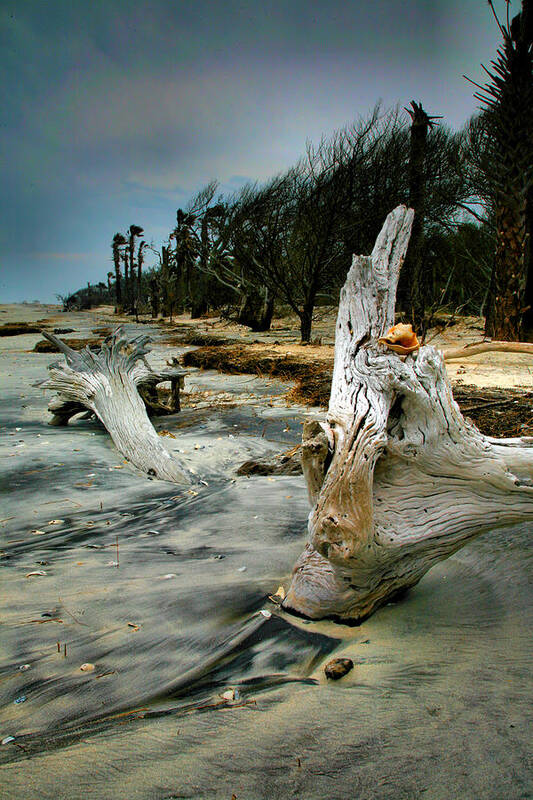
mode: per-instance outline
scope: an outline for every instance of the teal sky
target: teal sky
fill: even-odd
[[[46,303],[87,283],[104,280],[110,266],[110,242],[114,233],[136,223],[158,247],[174,224],[176,210],[213,177],[228,191],[251,179],[263,179],[290,165],[302,154],[307,139],[315,140],[369,113],[379,99],[385,108],[420,100],[429,114],[444,114],[444,122],[457,129],[477,110],[471,87],[461,75],[483,80],[480,61],[488,65],[501,39],[485,0],[412,0],[255,2],[100,0],[0,0],[0,62],[5,99],[1,109],[2,156],[0,234],[0,303],[38,299]],[[511,13],[520,11],[516,0]]]

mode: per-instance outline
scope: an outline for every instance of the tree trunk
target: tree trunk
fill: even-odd
[[[123,254],[124,262],[124,311],[127,313],[130,307],[130,276],[129,263],[128,252],[125,247]]]
[[[493,440],[483,436],[472,423],[464,420],[453,398],[441,353],[428,345],[404,359],[377,342],[394,322],[395,295],[400,267],[408,244],[414,212],[401,206],[389,215],[370,256],[355,256],[341,295],[336,332],[335,357],[330,403],[326,423],[305,429],[302,460],[311,500],[316,503],[309,517],[309,543],[295,566],[283,608],[312,619],[328,617],[356,623],[396,595],[415,585],[434,564],[446,558],[479,533],[533,517],[533,443],[519,440]]]
[[[150,280],[150,299],[151,315],[153,319],[157,319],[159,312],[159,289],[157,277],[153,274]]]
[[[208,310],[208,304],[205,295],[205,276],[200,274],[196,276],[194,283],[193,295],[191,299],[191,319],[196,319],[200,318],[206,314]]]
[[[525,245],[526,239],[525,200],[521,203],[518,196],[515,203],[501,204],[496,211],[497,241],[494,265],[491,280],[491,293],[493,300],[486,318],[485,334],[499,340],[518,341],[522,338],[522,320],[525,292]]]
[[[142,269],[144,260],[144,256],[143,249],[145,243],[144,241],[139,244],[137,259],[137,279],[136,302],[136,312],[139,313],[142,300]]]
[[[263,287],[263,291],[249,291],[244,295],[239,309],[238,322],[248,327],[255,332],[262,332],[270,330],[274,309],[274,300],[270,295],[267,287]]]
[[[161,268],[160,273],[161,301],[162,313],[163,317],[171,316],[171,279],[169,261],[169,248],[162,246],[161,251]]]
[[[263,299],[263,303],[257,326],[251,329],[256,332],[265,332],[271,330],[272,321],[274,312],[275,302],[274,298],[271,296],[267,287],[265,287],[265,294]]]
[[[300,318],[300,325],[301,341],[309,343],[311,338],[312,324],[312,319],[315,301],[315,293],[314,291],[308,295],[299,316]]]
[[[533,262],[532,258],[533,250],[532,240],[533,234],[533,184],[529,189],[527,196],[526,207],[526,236],[525,259],[525,265],[524,269],[526,276],[526,285],[524,299],[526,310],[523,317],[523,328],[531,333],[533,326]]]
[[[113,252],[113,256],[115,272],[115,313],[117,313],[121,310],[122,306],[121,278],[120,261],[120,253],[117,247]]]
[[[415,329],[421,331],[425,324],[425,294],[427,290],[427,279],[423,269],[423,250],[427,176],[426,174],[427,137],[434,118],[428,116],[420,104],[413,102],[411,104],[412,109],[407,109],[412,121],[410,133],[409,178],[409,204],[415,213],[401,287],[401,302],[409,320]]]
[[[129,261],[129,278],[128,301],[127,312],[131,313],[135,304],[135,265],[134,254],[135,238],[130,229],[129,240],[128,238]]]
[[[72,350],[58,338],[43,331],[44,336],[58,346],[65,356],[67,364],[55,363],[49,367],[50,377],[42,387],[57,391],[63,401],[81,405],[91,411],[99,418],[110,434],[117,449],[138,468],[152,476],[180,484],[189,484],[190,480],[183,466],[179,464],[163,446],[147,415],[145,404],[138,391],[139,384],[151,384],[154,375],[144,357],[148,351],[146,347],[149,337],[141,336],[131,341],[124,338],[119,328],[110,340],[105,342],[99,352],[93,352],[87,348],[79,352]]]

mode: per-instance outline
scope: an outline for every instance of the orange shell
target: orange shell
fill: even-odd
[[[384,337],[379,339],[379,343],[386,345],[390,349],[399,354],[404,355],[414,352],[420,347],[416,334],[413,330],[411,324],[406,324],[400,323],[391,327]]]

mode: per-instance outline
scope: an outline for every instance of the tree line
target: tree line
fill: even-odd
[[[263,183],[249,183],[230,195],[221,194],[215,180],[199,191],[186,208],[177,210],[176,223],[162,247],[157,250],[143,238],[144,231],[138,224],[112,237],[113,272],[108,274],[109,295],[118,310],[128,313],[151,310],[153,316],[190,312],[194,318],[214,308],[257,331],[269,329],[276,303],[289,307],[299,317],[302,342],[311,340],[313,313],[318,303],[335,303],[354,254],[370,252],[385,216],[401,202],[415,209],[415,222],[398,289],[398,309],[422,334],[437,310],[446,307],[459,312],[486,316],[486,334],[499,339],[522,339],[525,327],[533,325],[533,276],[530,241],[532,220],[533,148],[531,109],[533,105],[533,41],[530,0],[523,0],[521,13],[499,26],[503,41],[487,71],[487,84],[475,86],[483,109],[460,131],[453,131],[413,100],[406,111],[374,109],[367,117],[306,148],[304,155],[290,168]],[[158,259],[145,275],[143,269],[147,251]]]

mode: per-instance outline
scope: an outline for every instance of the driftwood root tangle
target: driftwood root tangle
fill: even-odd
[[[43,331],[44,336],[59,347],[67,363],[54,363],[49,366],[50,377],[41,387],[57,391],[59,397],[52,401],[50,409],[54,415],[52,424],[66,424],[71,416],[84,410],[97,416],[109,432],[117,449],[138,468],[150,475],[176,483],[190,484],[185,468],[176,461],[162,444],[147,415],[146,405],[155,405],[154,388],[162,380],[170,380],[173,385],[171,402],[177,403],[182,372],[175,370],[157,374],[152,371],[146,359],[150,337],[143,335],[129,341],[120,328],[104,342],[100,350],[96,352],[86,349],[77,353],[55,336]]]
[[[335,359],[331,394],[326,423],[304,431],[302,462],[311,500],[315,503],[309,518],[309,541],[295,566],[283,608],[310,618],[332,617],[347,621],[359,621],[396,595],[415,585],[433,565],[449,556],[475,536],[490,529],[533,518],[533,445],[525,440],[493,440],[482,435],[473,424],[465,420],[453,398],[442,355],[429,345],[404,358],[377,343],[394,322],[395,295],[400,268],[408,245],[413,212],[401,206],[389,215],[370,256],[355,256],[341,295],[336,332]]]

